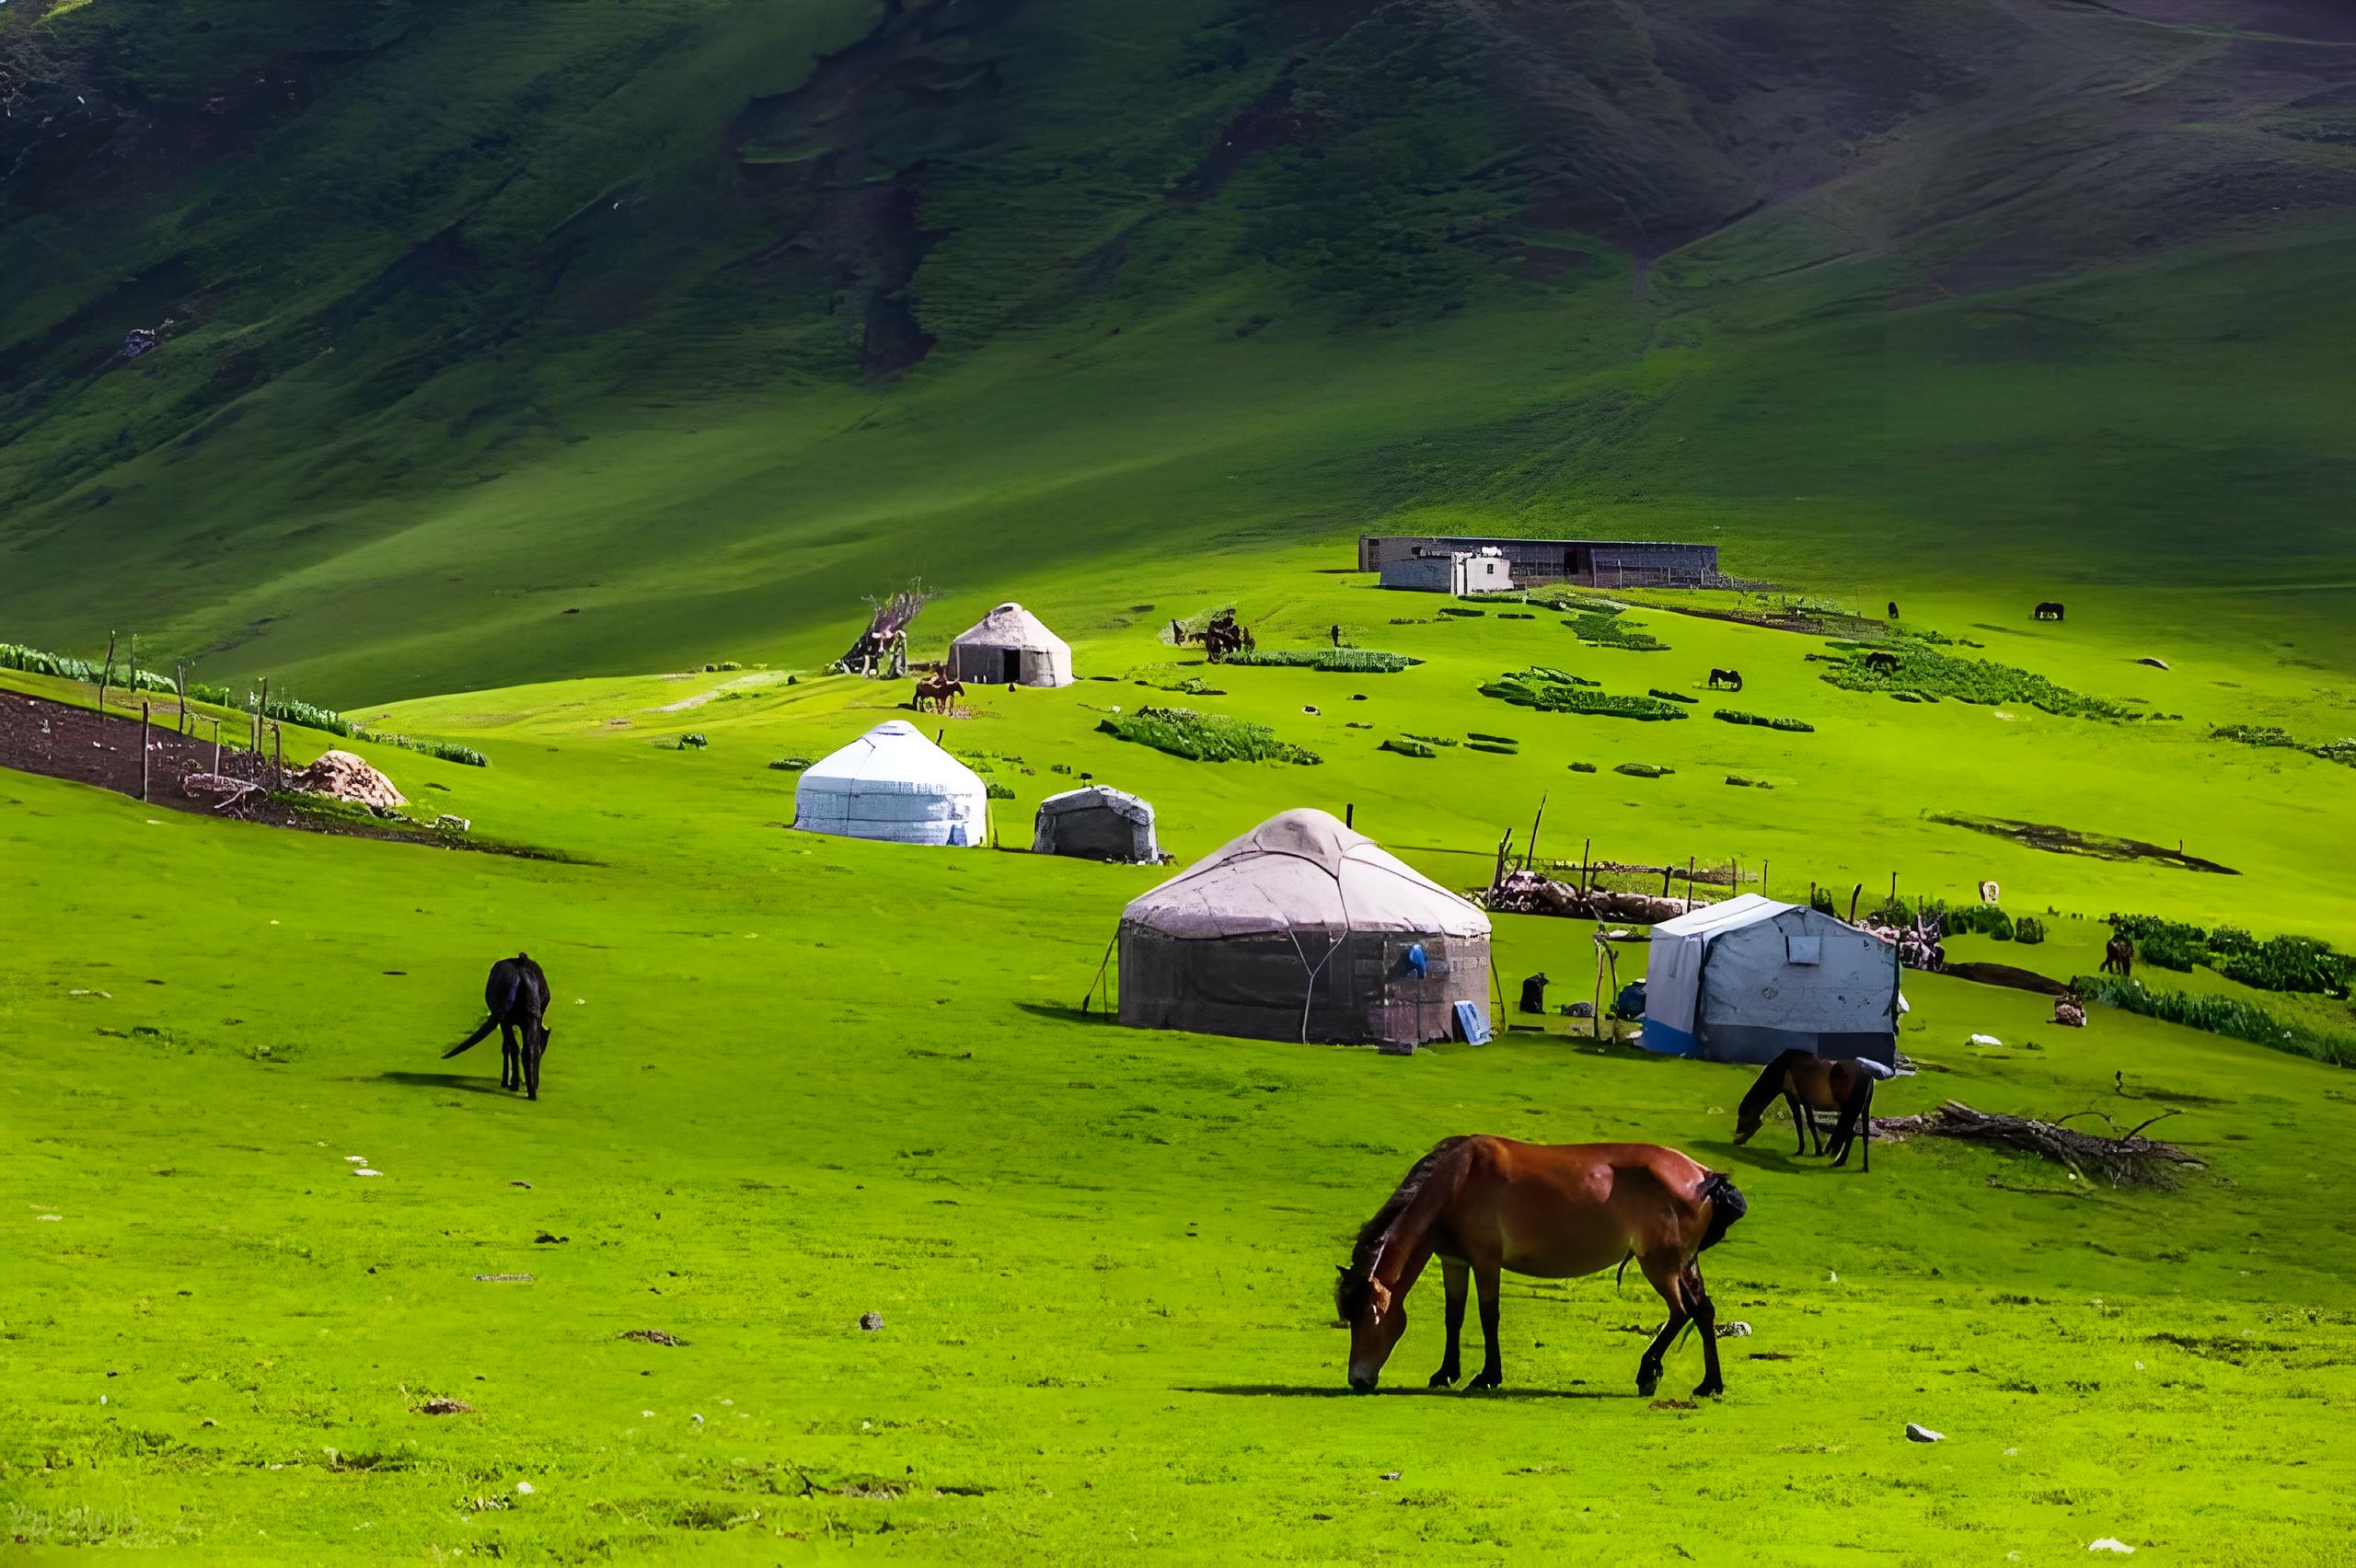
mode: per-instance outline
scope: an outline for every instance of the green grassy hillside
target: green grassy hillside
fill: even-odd
[[[1877,1147],[1870,1176],[1792,1160],[1782,1123],[1744,1148],[1727,1141],[1746,1072],[1590,1044],[1567,1022],[1420,1056],[1129,1032],[1077,1015],[1122,904],[1167,873],[1005,853],[896,848],[793,834],[791,757],[814,757],[895,712],[900,686],[754,669],[567,681],[366,709],[393,727],[479,744],[487,770],[362,745],[413,796],[571,859],[538,862],[217,824],[17,774],[0,794],[0,899],[36,911],[0,952],[7,1124],[26,1132],[0,1175],[14,1261],[0,1309],[0,1491],[24,1550],[104,1541],[205,1561],[510,1559],[754,1562],[852,1549],[912,1560],[1550,1558],[1775,1562],[2069,1559],[2112,1537],[2158,1562],[2347,1562],[2327,1459],[2355,1387],[2345,1229],[2327,1223],[2329,1150],[2352,1133],[2346,1070],[2099,1009],[2084,1032],[2050,1028],[2043,997],[1913,975],[1902,1047],[1925,1066],[1879,1105],[2152,1116],[2209,1163],[2171,1193],[2089,1191],[2061,1170],[1934,1140]],[[1962,600],[1909,614],[2077,692],[2187,714],[2123,723],[1835,689],[1820,640],[1638,609],[1668,653],[1587,648],[1555,618],[1436,617],[1437,601],[1322,575],[1301,564],[1250,573],[1273,600],[1263,645],[1309,646],[1328,624],[1423,662],[1393,675],[1201,666],[1153,640],[1170,602],[1089,568],[1032,597],[1092,677],[1066,691],[976,692],[968,716],[925,721],[1002,785],[1000,836],[1023,844],[1035,801],[1089,773],[1153,799],[1169,847],[1189,860],[1279,808],[1354,803],[1358,823],[1433,876],[1467,886],[1548,793],[1542,854],[1739,861],[1787,897],[1813,880],[1956,897],[1992,876],[2015,913],[2055,911],[2044,948],[1962,939],[1955,956],[2088,971],[2114,906],[2356,941],[2356,898],[2326,846],[2356,809],[2356,771],[2206,739],[2208,723],[2254,703],[2306,733],[2345,719],[2345,696],[2231,637],[2168,648],[2170,671],[2135,665],[2147,628],[2097,599],[2065,625],[1989,629],[2004,602]],[[1328,1293],[1349,1236],[1423,1147],[1464,1131],[1669,1141],[1738,1176],[1752,1210],[1707,1265],[1728,1318],[1728,1397],[1694,1410],[1634,1396],[1642,1286],[1509,1284],[1501,1396],[1426,1395],[1438,1309],[1423,1293],[1381,1397],[1348,1400]],[[488,1057],[437,1058],[474,1020],[482,967],[522,946],[549,966],[559,1014],[539,1103],[498,1098]],[[1172,700],[1264,723],[1324,758],[1315,766],[1188,764],[1100,732],[1114,709]],[[1512,708],[1472,688],[1530,663],[1700,698],[1692,720],[1645,724]],[[2014,815],[2186,847],[2240,875],[2049,855],[1926,820],[1946,812]],[[1496,931],[1504,989],[1542,966],[1559,1001],[1589,994],[1588,926],[1505,916]],[[1511,735],[1519,753],[1378,754],[1382,738]],[[1813,724],[1794,734],[1714,721],[1720,702]],[[1740,698],[1699,690],[1710,664],[1744,669]],[[928,610],[928,643],[980,603]],[[1651,781],[1610,771],[1631,758],[1676,767]]]
[[[2095,582],[2278,589],[2350,580],[2339,510],[2350,433],[2331,330],[2350,307],[2340,229],[2356,185],[2344,99],[2354,66],[2326,6],[2215,4],[2204,17],[2027,5],[1536,6],[1517,14],[1442,0],[1388,6],[973,4],[306,5],[17,4],[0,15],[0,55],[19,107],[0,133],[0,268],[22,282],[0,308],[0,623],[29,641],[77,644],[125,622],[231,676],[271,673],[326,698],[404,694],[681,661],[714,637],[785,659],[838,639],[858,595],[912,570],[987,596],[1063,559],[1345,541],[1360,528],[1438,525],[1712,537],[1736,571],[1882,596],[1971,575],[2047,591]],[[163,328],[156,352],[118,358],[127,329]],[[2343,622],[2293,594],[2263,613]]]

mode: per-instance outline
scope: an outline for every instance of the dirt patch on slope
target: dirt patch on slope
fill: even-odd
[[[2146,861],[2211,874],[2239,875],[2237,870],[2221,863],[2143,841],[2011,819],[1975,816],[1968,813],[1930,813],[1926,820],[2009,839],[2023,846],[2052,853],[2077,855],[2115,861]]]

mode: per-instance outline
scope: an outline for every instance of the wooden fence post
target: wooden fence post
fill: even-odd
[[[1522,864],[1523,870],[1530,870],[1532,866],[1544,809],[1547,801],[1547,795],[1542,791],[1542,798],[1533,819],[1532,829],[1525,849]]]
[[[1687,906],[1689,914],[1693,906],[1695,893],[1694,887],[1695,876],[1695,858],[1689,855]]]
[[[222,755],[221,720],[216,717],[213,721],[214,735],[213,773],[218,777],[221,770]]]
[[[188,706],[187,683],[187,661],[181,660],[175,663],[175,680],[179,713],[179,732],[184,737],[190,732],[190,715]]]
[[[149,750],[150,704],[143,699],[142,706],[142,721],[140,736],[140,767],[141,777],[140,798],[144,804],[150,799]]]
[[[271,727],[273,744],[273,762],[272,767],[274,788],[283,790],[284,787],[284,777],[283,762],[283,726],[273,721]]]
[[[98,704],[99,732],[102,741],[107,706],[107,695],[110,685],[116,647],[116,633],[110,631],[107,652],[100,677]]]

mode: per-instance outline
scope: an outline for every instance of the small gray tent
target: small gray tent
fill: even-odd
[[[1150,804],[1133,795],[1101,785],[1091,785],[1047,797],[1040,805],[1035,821],[1034,852],[1103,860],[1151,864],[1161,859],[1154,830],[1154,812]]]
[[[1867,932],[1818,911],[1747,894],[1659,923],[1651,932],[1641,1043],[1654,1052],[1725,1062],[1764,1064],[1792,1047],[1894,1065],[1897,1023],[1904,1009],[1897,950]]]
[[[1266,1039],[1414,1045],[1453,1037],[1461,1006],[1469,1006],[1485,1027],[1491,986],[1490,920],[1475,905],[1426,878],[1325,812],[1303,808],[1279,814],[1129,904],[1118,926],[1118,1018],[1125,1025]]]

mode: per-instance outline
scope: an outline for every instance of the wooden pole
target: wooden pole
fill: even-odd
[[[179,705],[179,731],[183,736],[189,734],[190,723],[187,691],[187,664],[185,660],[176,661],[175,673],[175,682]]]
[[[283,763],[283,727],[274,721],[271,727],[273,747],[273,772],[274,789],[284,790],[284,778]]]
[[[150,704],[142,700],[142,722],[140,741],[140,762],[141,780],[140,798],[143,802],[148,801],[150,793],[149,765],[149,743]]]
[[[1525,870],[1531,867],[1547,799],[1547,794],[1542,791],[1542,799],[1533,818],[1532,829],[1525,848],[1522,866]]]
[[[1501,886],[1506,871],[1506,865],[1510,845],[1511,835],[1509,828],[1501,837],[1496,850],[1496,864],[1491,887],[1493,892]]]
[[[1600,940],[1599,928],[1599,937],[1595,942],[1596,953],[1596,975],[1595,997],[1591,1016],[1591,1037],[1600,1041],[1601,1037],[1601,1002],[1603,992],[1604,956],[1608,946]]]
[[[1664,881],[1661,897],[1666,900],[1670,894],[1673,876],[1673,867],[1667,865],[1662,868]]]
[[[110,631],[107,652],[100,677],[98,706],[100,734],[103,738],[107,704],[107,695],[110,685],[116,647],[116,633]]]
[[[1763,897],[1768,895],[1768,870],[1771,861],[1762,858],[1761,871],[1761,894]]]
[[[1861,898],[1863,883],[1860,882],[1854,886],[1852,901],[1849,913],[1849,923],[1854,925],[1856,921],[1858,905]]]
[[[1583,894],[1592,888],[1591,835],[1583,841],[1579,887]]]
[[[1345,802],[1345,828],[1354,828],[1354,816],[1355,809],[1354,802]]]
[[[1694,905],[1695,858],[1689,855],[1687,906],[1689,913]]]
[[[221,721],[216,717],[213,721],[214,732],[214,761],[213,771],[216,776],[221,772],[222,755]]]

